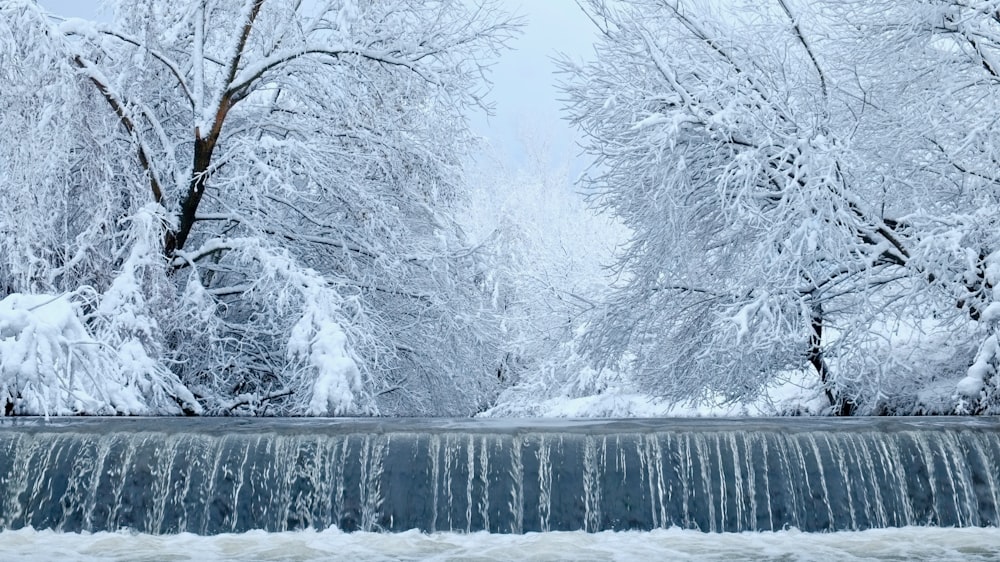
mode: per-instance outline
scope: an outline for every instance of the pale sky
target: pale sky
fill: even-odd
[[[501,4],[510,11],[523,16],[528,21],[521,35],[494,68],[492,78],[494,85],[492,100],[496,108],[495,116],[488,119],[483,115],[474,115],[473,126],[477,133],[487,138],[500,153],[501,158],[515,166],[525,159],[523,140],[548,153],[547,159],[554,164],[573,159],[577,152],[573,139],[575,135],[560,117],[558,97],[551,58],[557,53],[564,53],[575,58],[586,58],[590,56],[595,35],[591,23],[577,6],[575,0],[501,0]],[[39,4],[58,16],[108,19],[108,15],[99,13],[100,0],[38,0]],[[571,168],[579,169],[578,163]]]

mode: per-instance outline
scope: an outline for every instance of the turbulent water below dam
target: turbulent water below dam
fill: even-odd
[[[671,561],[724,562],[759,560],[852,562],[883,560],[906,562],[918,560],[967,562],[994,561],[1000,558],[1000,528],[964,528],[908,527],[837,533],[805,533],[795,530],[773,532],[715,533],[676,529],[641,532],[564,532],[504,534],[442,532],[429,534],[413,531],[392,534],[360,532],[347,533],[334,529],[271,533],[262,531],[204,536],[191,534],[163,535],[134,534],[128,532],[81,534],[24,529],[0,532],[0,559],[11,562],[70,560],[81,562],[191,561],[196,562],[263,560],[298,561],[479,561],[616,561],[667,560]]]
[[[280,533],[305,529],[374,532],[529,533],[539,531],[645,531],[670,528],[704,532],[837,531],[913,527],[997,527],[1000,522],[1000,422],[994,418],[714,419],[594,421],[255,419],[76,419],[8,419],[0,423],[0,529],[13,530],[211,535],[257,531]]]

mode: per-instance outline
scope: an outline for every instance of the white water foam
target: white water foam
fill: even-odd
[[[517,535],[442,533],[426,534],[415,531],[394,534],[344,533],[336,529],[279,533],[255,532],[209,536],[186,534],[153,536],[123,532],[78,534],[28,529],[0,532],[0,559],[10,561],[61,560],[97,561],[114,560],[132,561],[315,560],[387,561],[408,560],[450,561],[457,560],[484,561],[513,560],[543,561],[611,560],[620,561],[643,560],[834,560],[839,561],[884,560],[942,560],[983,561],[1000,559],[1000,528],[948,528],[908,527],[897,529],[877,529],[858,532],[808,533],[792,530],[778,532],[714,533],[675,529],[646,532],[554,532]]]

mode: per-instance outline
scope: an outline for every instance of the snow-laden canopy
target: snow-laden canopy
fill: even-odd
[[[291,2],[213,0],[115,4],[112,24],[51,19],[28,0],[0,4],[0,128],[0,292],[12,299],[60,298],[59,330],[35,322],[6,328],[5,368],[0,400],[10,412],[285,414],[471,414],[485,406],[500,388],[496,373],[504,355],[492,293],[482,273],[482,256],[468,244],[453,217],[464,196],[462,161],[471,143],[465,112],[482,104],[484,69],[515,28],[492,4],[449,1]],[[37,355],[38,370],[32,360],[15,366],[24,353]]]

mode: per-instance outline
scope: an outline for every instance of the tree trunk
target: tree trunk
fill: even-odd
[[[168,233],[165,242],[165,254],[169,257],[177,250],[183,249],[192,228],[196,220],[196,214],[208,180],[212,156],[215,144],[215,138],[202,139],[197,133],[194,148],[194,165],[188,191],[181,205],[181,210],[177,229]]]
[[[830,372],[823,356],[822,341],[824,319],[822,305],[814,302],[811,306],[811,333],[809,343],[808,360],[819,376],[826,396],[836,416],[853,416],[856,410],[855,403],[837,392],[830,380]]]

